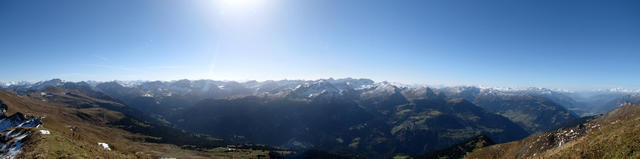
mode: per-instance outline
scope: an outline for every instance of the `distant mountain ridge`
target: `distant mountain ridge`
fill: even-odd
[[[65,87],[65,83],[77,83],[106,94],[129,103],[135,101],[174,102],[167,108],[176,109],[191,106],[197,101],[209,98],[232,98],[246,96],[264,96],[272,98],[280,98],[286,96],[298,98],[302,100],[308,100],[312,98],[360,96],[375,96],[380,92],[385,92],[375,85],[386,85],[395,87],[401,90],[404,96],[415,96],[410,93],[427,88],[434,92],[443,92],[444,96],[459,98],[463,98],[478,104],[474,99],[479,96],[489,96],[522,95],[549,99],[557,105],[562,106],[575,116],[583,116],[603,113],[620,104],[613,101],[626,96],[635,96],[637,90],[623,89],[611,89],[588,92],[579,92],[557,89],[535,88],[537,87],[522,88],[478,87],[473,86],[445,87],[439,88],[420,86],[410,86],[385,82],[378,82],[368,79],[358,79],[350,78],[338,79],[328,78],[330,79],[309,80],[252,81],[241,82],[229,81],[199,80],[155,81],[122,81],[100,82],[93,81],[81,82],[66,82],[59,79],[37,82],[11,82],[0,87],[5,90],[13,91],[24,94],[29,91],[41,90],[49,86]],[[141,106],[146,107],[154,105],[150,102]],[[377,92],[369,89],[378,88]],[[182,104],[174,104],[178,102]]]
[[[234,85],[249,88],[258,88],[263,89],[271,85],[288,86],[286,87],[281,87],[290,89],[300,85],[325,82],[335,85],[339,85],[343,89],[346,87],[356,88],[370,86],[374,84],[385,83],[402,88],[430,88],[435,90],[458,91],[463,91],[466,89],[476,89],[482,93],[520,94],[537,95],[550,95],[546,97],[552,97],[556,95],[561,96],[566,96],[579,92],[562,89],[552,89],[536,87],[517,88],[501,87],[471,86],[443,86],[433,87],[414,85],[408,85],[396,83],[390,83],[385,81],[381,82],[376,82],[369,79],[363,79],[345,78],[339,79],[327,78],[329,79],[307,80],[281,80],[253,81],[247,81],[243,82],[231,81],[201,80],[187,80],[187,79],[168,81],[146,81],[142,80],[128,81],[80,81],[86,83],[92,87],[95,87],[100,84],[109,83],[114,83],[123,87],[134,88],[145,88],[147,89],[165,87],[166,91],[178,91],[189,87],[207,89],[216,89],[211,86],[216,86],[220,89],[228,86],[225,85]],[[49,86],[59,86],[65,83],[80,83],[66,81],[59,79],[54,79],[36,82],[19,81],[5,82],[0,82],[0,88],[18,90],[38,90],[43,89]],[[610,88],[612,89],[599,89],[591,91],[579,91],[586,92],[606,94],[615,93],[628,95],[640,93],[640,89]],[[557,100],[558,103],[565,104],[572,101],[566,98],[567,102],[559,102],[562,100]]]
[[[487,110],[504,116],[519,124],[530,133],[543,132],[564,122],[572,120],[579,117],[561,105],[554,102],[560,99],[571,99],[562,94],[545,89],[532,89],[511,91],[505,92],[492,89],[483,89],[475,87],[454,87],[450,88],[445,88],[441,90],[449,97],[466,99]]]

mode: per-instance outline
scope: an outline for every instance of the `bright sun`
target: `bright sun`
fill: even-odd
[[[217,5],[220,5],[224,11],[229,12],[254,12],[261,8],[265,5],[265,0],[219,0],[219,4]]]

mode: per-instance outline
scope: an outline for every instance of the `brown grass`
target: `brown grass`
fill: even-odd
[[[488,147],[477,150],[467,156],[466,158],[478,159],[491,158],[589,158],[640,158],[640,106],[630,105],[626,105],[610,112],[596,120],[585,125],[588,131],[583,136],[562,144],[561,146],[557,145],[550,148],[548,144],[540,144],[540,140],[559,131],[555,131],[531,136],[522,140]]]

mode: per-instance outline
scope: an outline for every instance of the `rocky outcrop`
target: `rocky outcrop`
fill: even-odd
[[[9,116],[6,115],[7,110],[8,106],[4,104],[0,100],[0,158],[6,159],[7,158],[11,159],[14,158],[21,152],[24,145],[24,140],[33,132],[27,128],[32,128],[39,127],[42,123],[42,118],[38,117],[32,117],[26,116],[19,112]]]

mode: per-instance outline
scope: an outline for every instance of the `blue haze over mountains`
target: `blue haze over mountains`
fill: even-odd
[[[439,86],[409,85],[400,83],[378,82],[368,79],[356,79],[350,78],[338,79],[328,78],[330,79],[308,80],[292,80],[242,81],[192,80],[156,81],[147,81],[143,80],[133,81],[112,81],[108,82],[90,81],[73,82],[60,79],[55,79],[36,82],[19,81],[9,82],[0,82],[0,88],[8,90],[15,90],[24,92],[42,90],[50,86],[62,86],[66,83],[73,83],[84,84],[92,89],[101,90],[95,86],[102,85],[118,85],[125,88],[137,88],[135,93],[139,95],[149,95],[158,97],[169,96],[173,94],[202,93],[208,92],[210,96],[202,94],[202,98],[216,98],[231,97],[237,95],[261,95],[275,96],[282,95],[288,91],[296,90],[297,86],[308,86],[313,85],[315,90],[310,90],[304,93],[316,95],[326,89],[330,94],[342,91],[346,88],[357,88],[362,89],[382,85],[390,85],[409,92],[426,88],[445,94],[451,97],[460,97],[472,101],[474,96],[479,95],[495,94],[510,95],[528,95],[545,97],[573,111],[580,116],[597,114],[606,112],[614,106],[626,102],[634,102],[633,98],[640,95],[640,90],[620,88],[587,90],[583,91],[575,91],[563,89],[551,89],[535,87],[523,88],[492,87],[476,86]],[[320,86],[314,86],[318,83],[325,84]],[[316,90],[316,94],[312,93]]]
[[[603,113],[624,103],[640,103],[640,96],[634,91],[617,89],[586,92],[576,92],[538,88],[515,89],[511,88],[492,88],[468,86],[442,87],[409,86],[366,79],[329,79],[312,80],[250,81],[243,82],[204,80],[151,81],[69,82],[58,79],[33,83],[24,82],[3,85],[2,89],[23,94],[35,92],[60,91],[55,88],[78,91],[96,98],[120,102],[134,110],[115,110],[155,123],[219,137],[235,142],[261,143],[295,149],[316,149],[368,156],[386,156],[394,154],[418,154],[443,148],[480,135],[486,135],[498,143],[521,139],[531,134],[547,131],[584,116]],[[264,132],[259,134],[250,132]]]

